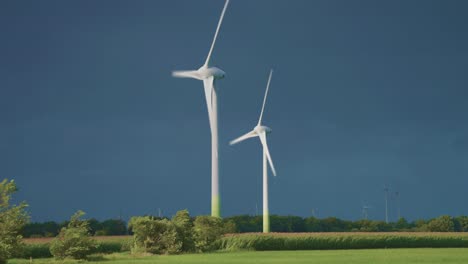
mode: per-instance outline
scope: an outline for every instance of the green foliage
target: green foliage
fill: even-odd
[[[34,258],[32,259],[41,258],[48,258],[52,257],[52,255],[50,251],[50,244],[48,243],[35,243],[33,244],[25,244],[21,252],[17,252],[19,253],[15,255],[12,257],[19,258],[27,258],[25,259]]]
[[[397,222],[395,226],[398,230],[404,231],[410,229],[411,227],[411,226],[406,219],[401,217]]]
[[[125,252],[130,251],[131,239],[123,238],[118,239],[109,241],[97,241],[97,247],[94,248],[91,253],[94,254],[107,254],[119,252]],[[30,257],[34,259],[43,258],[48,258],[53,257],[49,249],[50,247],[50,243],[28,243],[24,245],[24,246],[22,251],[12,257],[17,258],[22,258],[29,259]]]
[[[128,233],[125,221],[116,219],[109,219],[101,222],[93,218],[87,220],[89,224],[89,230],[91,235],[102,236],[108,236],[125,235]],[[54,237],[58,234],[62,227],[66,227],[68,225],[68,221],[58,224],[57,222],[49,221],[50,222],[38,223],[32,223],[26,224],[22,231],[22,235],[27,238],[32,237]]]
[[[212,249],[213,243],[221,237],[225,232],[223,222],[220,218],[209,216],[197,216],[194,222],[194,226],[195,246],[198,251],[207,251]]]
[[[321,219],[322,230],[323,228],[322,232],[341,232],[346,231],[351,229],[351,223],[348,221],[342,220],[338,218],[334,217],[327,217],[329,218]]]
[[[97,242],[90,237],[89,228],[89,223],[86,221],[80,219],[85,213],[81,211],[77,211],[71,218],[70,221],[66,227],[62,228],[58,236],[52,241],[50,246],[50,250],[53,256],[57,259],[63,259],[68,257],[75,259],[84,259],[95,250],[97,246]]]
[[[468,216],[459,216],[454,219],[456,222],[457,227],[455,231],[464,232],[468,232]]]
[[[126,245],[125,245],[124,241],[100,241],[98,242],[97,243],[97,247],[91,252],[93,253],[97,253],[108,254],[113,253],[126,251],[125,249]]]
[[[183,244],[177,232],[176,226],[170,221],[166,219],[159,220],[149,216],[142,217],[132,217],[129,223],[129,227],[133,230],[134,243],[132,247],[132,253],[138,253],[143,252],[157,254],[172,254],[181,252]]]
[[[103,221],[101,224],[102,229],[102,233],[107,236],[114,235],[124,235],[127,233],[127,229],[126,224],[123,220],[115,219],[110,219]]]
[[[454,222],[453,218],[447,215],[445,215],[434,219],[430,221],[427,225],[427,230],[431,232],[453,232],[455,228]]]
[[[22,235],[27,238],[30,237],[54,237],[59,234],[60,228],[60,227],[58,223],[51,221],[47,221],[49,222],[40,223],[34,222],[36,223],[30,223],[26,224],[22,230]]]
[[[236,223],[232,220],[228,219],[229,220],[223,220],[224,229],[224,233],[226,234],[233,233],[237,233],[238,231]]]
[[[229,217],[224,219],[225,222],[232,221],[236,226],[236,231],[241,233],[250,232],[261,232],[262,230],[262,217],[260,216],[238,215],[240,216],[235,216]]]
[[[177,212],[175,216],[171,220],[175,227],[177,231],[178,237],[182,244],[181,251],[186,252],[191,252],[195,250],[195,245],[193,231],[193,222],[189,214],[188,210],[182,210]]]
[[[305,232],[306,230],[303,218],[296,216],[284,216],[272,215],[271,217],[270,215],[271,228],[272,232]]]
[[[354,233],[350,234],[344,233],[342,234],[320,234],[316,235],[312,234],[297,234],[293,235],[277,234],[247,234],[231,235],[223,237],[215,243],[215,249],[232,251],[239,250],[257,250],[261,251],[268,250],[313,250],[318,249],[322,250],[329,249],[362,249],[385,248],[407,248],[430,247],[438,248],[439,247],[468,247],[468,238],[465,236],[447,236],[427,235],[399,234],[395,233],[391,234],[373,234],[373,235]]]
[[[310,218],[306,218],[304,221],[306,232],[319,232],[322,230],[322,226],[321,225],[320,220],[314,217],[308,217]]]
[[[25,210],[27,204],[23,202],[19,205],[10,205],[11,196],[17,191],[16,183],[13,180],[9,181],[6,179],[0,182],[0,263],[6,263],[7,259],[21,251],[22,245],[23,247],[22,238],[20,232],[23,227],[28,221],[29,217]]]
[[[172,254],[184,252],[207,251],[211,249],[214,242],[227,232],[234,232],[236,229],[234,222],[229,220],[225,222],[220,218],[208,216],[199,216],[193,221],[186,209],[178,212],[171,220],[165,219],[159,219],[150,216],[140,217],[134,217],[130,220],[129,227],[134,234],[133,239],[132,252],[135,253]]]

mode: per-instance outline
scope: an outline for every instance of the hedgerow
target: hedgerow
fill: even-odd
[[[339,249],[364,249],[387,248],[445,248],[468,247],[468,236],[464,235],[418,234],[404,233],[400,234],[396,233],[376,234],[354,233],[332,234],[302,233],[293,235],[279,234],[240,234],[224,236],[215,243],[215,249],[220,250],[234,251],[237,250],[256,250],[260,251],[275,250],[316,250]]]

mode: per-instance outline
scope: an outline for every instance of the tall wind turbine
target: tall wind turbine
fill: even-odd
[[[205,62],[198,70],[180,71],[173,71],[172,75],[175,77],[184,78],[192,78],[203,81],[205,95],[208,111],[211,135],[212,153],[211,184],[211,215],[215,217],[220,217],[220,204],[219,181],[219,172],[218,141],[218,127],[217,120],[218,122],[217,105],[217,92],[215,84],[216,80],[224,78],[225,72],[218,68],[210,66],[210,61],[220,27],[222,23],[225,12],[230,0],[226,0],[224,7],[222,11],[212,43],[207,57]]]
[[[229,145],[233,145],[249,138],[255,137],[259,137],[261,143],[263,147],[263,232],[267,234],[270,230],[269,214],[268,195],[268,175],[267,160],[269,164],[271,169],[274,176],[276,176],[276,171],[273,164],[269,151],[266,138],[267,134],[271,133],[272,130],[268,127],[261,124],[264,109],[271,80],[273,70],[270,70],[270,74],[268,80],[265,94],[258,124],[254,128],[253,130],[243,135],[238,138],[231,141]]]

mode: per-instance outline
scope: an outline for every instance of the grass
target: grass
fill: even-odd
[[[94,264],[148,264],[152,263],[165,264],[213,264],[218,263],[235,264],[254,263],[258,264],[271,263],[305,264],[306,263],[337,264],[345,263],[349,264],[366,263],[404,264],[419,263],[425,263],[464,264],[468,263],[468,248],[423,249],[384,249],[362,250],[327,250],[305,251],[278,251],[258,252],[252,251],[232,252],[201,254],[191,254],[168,256],[156,256],[136,257],[132,256],[127,253],[118,253],[101,256],[95,256],[87,263]],[[50,259],[39,259],[32,262],[37,264],[56,263],[63,263],[69,264],[81,262],[71,260],[63,262]],[[9,260],[9,264],[25,264],[30,263],[29,260],[21,259]]]

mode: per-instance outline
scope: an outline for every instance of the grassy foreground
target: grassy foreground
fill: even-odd
[[[167,256],[158,256],[134,257],[126,253],[118,253],[95,258],[87,263],[114,264],[148,264],[152,263],[165,264],[200,264],[205,263],[209,264],[222,263],[232,264],[257,263],[280,263],[297,264],[314,263],[337,264],[345,263],[349,264],[360,263],[390,263],[394,264],[423,263],[468,264],[468,248],[427,249],[383,249],[361,250],[327,250],[305,251],[276,251],[260,252],[250,251],[222,253],[198,254],[191,254]],[[80,263],[72,260],[63,262],[55,261],[51,259],[37,259],[32,262],[39,264],[54,263]],[[9,260],[9,264],[25,264],[30,263],[29,260],[21,259]]]

